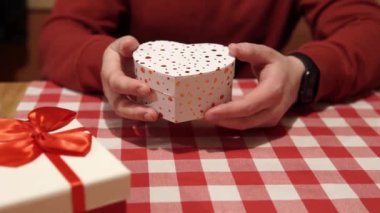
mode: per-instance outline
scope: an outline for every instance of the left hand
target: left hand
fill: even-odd
[[[250,63],[252,70],[258,78],[258,84],[256,88],[240,99],[216,106],[208,110],[205,114],[205,120],[213,124],[228,128],[237,129],[241,130],[258,127],[271,127],[277,125],[283,116],[295,102],[297,98],[302,76],[305,68],[302,62],[298,59],[292,56],[284,56],[279,52],[269,47],[250,43],[229,44],[230,54],[240,60]]]
[[[101,72],[101,77],[104,94],[116,114],[121,117],[133,120],[150,121],[155,121],[159,118],[159,114],[153,109],[136,103],[132,100],[130,98],[149,96],[151,92],[151,90],[148,85],[141,81],[134,78],[134,69],[132,55],[134,51],[138,48],[139,42],[133,37],[128,35],[117,39],[107,47],[103,54],[103,60]]]

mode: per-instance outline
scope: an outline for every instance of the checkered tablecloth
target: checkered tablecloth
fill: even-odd
[[[164,121],[145,123],[120,119],[112,111],[109,106],[101,97],[81,94],[60,87],[49,82],[32,82],[17,110],[17,117],[25,118],[27,112],[39,106],[57,106],[77,111],[79,121],[97,137],[99,141],[127,166],[132,172],[132,182],[131,195],[127,202],[128,212],[274,212],[380,212],[380,93],[375,93],[350,103],[331,106],[321,105],[306,109],[293,110],[284,117],[279,126],[273,128],[242,131],[229,130],[209,125],[199,121],[175,124]],[[233,93],[235,97],[241,96],[254,88],[254,82],[247,80],[234,81]]]

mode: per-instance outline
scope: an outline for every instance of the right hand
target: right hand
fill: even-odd
[[[158,112],[151,108],[138,104],[133,101],[134,98],[129,98],[127,97],[146,96],[150,96],[151,90],[148,85],[143,82],[133,78],[134,74],[134,69],[132,55],[134,50],[138,49],[139,43],[133,36],[125,36],[116,40],[108,46],[104,52],[101,73],[101,79],[104,93],[110,104],[117,115],[124,118],[143,121],[156,121],[159,117]]]

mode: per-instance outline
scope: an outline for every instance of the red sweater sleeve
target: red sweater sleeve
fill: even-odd
[[[307,55],[315,62],[321,72],[319,88],[317,96],[317,100],[322,100],[336,102],[355,95],[361,92],[380,87],[380,62],[379,58],[380,48],[380,8],[376,2],[368,0],[342,0],[338,1],[322,0],[300,0],[300,8],[312,30],[312,34],[315,40],[300,47],[297,51]]]
[[[51,16],[42,30],[39,43],[40,55],[42,63],[42,72],[45,77],[66,87],[83,91],[101,91],[100,71],[102,60],[103,50],[115,39],[111,36],[117,28],[121,14],[126,10],[119,0],[75,0],[68,4],[63,2],[68,0],[57,0]]]

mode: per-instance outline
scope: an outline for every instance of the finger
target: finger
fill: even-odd
[[[105,76],[110,76],[110,73],[117,74],[124,74],[122,67],[122,60],[120,54],[115,51],[114,51],[111,49],[107,49],[104,54],[103,56],[102,73]]]
[[[227,119],[232,118],[236,118],[247,117],[272,106],[275,104],[281,102],[279,101],[282,92],[280,88],[275,85],[270,78],[262,80],[258,86],[245,96],[241,99],[235,100],[224,104],[218,105],[206,111],[205,115],[205,119],[209,121],[214,121]]]
[[[262,108],[262,107],[259,106],[260,102],[255,102],[249,103],[249,102],[245,96],[244,98],[226,103],[218,105],[206,111],[205,116],[204,114],[205,119],[209,121],[213,121],[222,120],[230,118],[237,118],[246,116],[254,113]]]
[[[239,59],[239,60],[247,62],[253,64],[267,64],[275,62],[281,55],[281,54],[271,48],[267,47],[267,46],[249,43],[239,43],[235,44],[233,43],[229,45],[229,50],[231,55]]]
[[[116,41],[111,44],[109,48],[107,48],[103,56],[103,69],[104,71],[113,72],[118,72],[122,73],[125,69],[126,63],[126,61],[132,62],[132,57],[133,51],[137,48],[139,44],[138,42],[134,37],[130,36],[126,36],[116,40]],[[133,63],[128,63],[129,67],[133,67],[132,66]]]
[[[113,92],[123,94],[138,96],[146,96],[150,94],[150,88],[145,83],[127,76],[125,74],[123,70],[127,64],[123,63],[126,56],[130,57],[134,49],[137,48],[138,44],[137,40],[130,36],[126,36],[119,39],[110,45],[110,49],[105,50],[107,51],[104,55],[103,59],[102,74],[102,78]],[[125,55],[121,55],[120,51],[121,52]],[[129,66],[133,66],[130,63]]]
[[[147,107],[131,102],[120,95],[110,102],[116,114],[121,117],[134,120],[147,121],[154,121],[158,120],[159,116],[159,113],[154,110],[154,109]]]
[[[111,90],[116,93],[129,95],[138,96],[148,96],[151,92],[151,91],[148,85],[136,79],[131,78],[127,76],[123,73],[118,72],[114,72],[113,74],[112,72],[108,78],[108,86],[109,84]]]
[[[139,44],[139,43],[136,38],[135,38],[132,36],[126,36],[119,38],[116,42],[111,45],[111,49],[118,53],[122,56],[125,57],[131,57],[134,51],[138,48]]]
[[[272,109],[268,109],[260,112],[252,116],[240,118],[236,118],[220,120],[213,122],[209,122],[215,125],[227,128],[233,129],[244,130],[252,128],[268,127],[272,127],[278,124],[280,116],[278,116]]]

